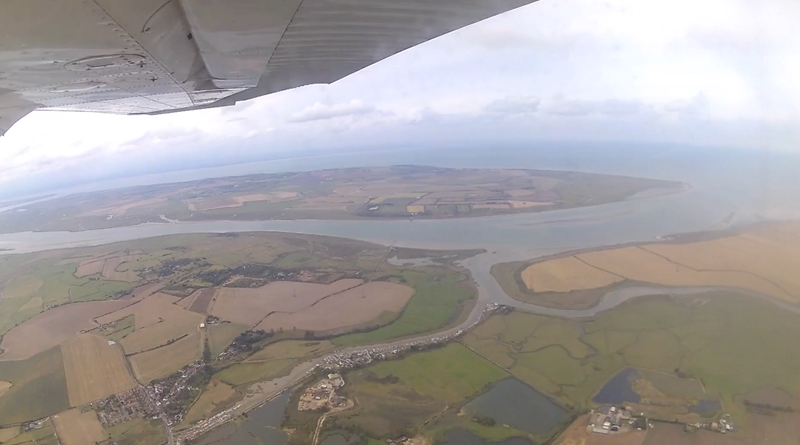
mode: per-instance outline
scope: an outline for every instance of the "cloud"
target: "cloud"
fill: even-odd
[[[573,100],[565,99],[557,95],[553,102],[548,105],[545,111],[551,115],[572,117],[577,116],[599,115],[606,116],[626,116],[640,114],[644,111],[646,107],[642,102],[633,100],[608,99],[604,100]]]
[[[530,96],[524,96],[526,97],[509,98],[499,99],[491,102],[484,107],[483,111],[488,113],[507,114],[522,114],[535,113],[539,110],[540,102],[538,98]]]
[[[707,111],[709,107],[709,98],[702,92],[700,92],[689,100],[677,100],[667,103],[664,107],[665,111],[672,113],[690,115],[700,115]]]
[[[376,111],[374,107],[366,104],[359,100],[352,100],[348,102],[328,105],[319,102],[307,107],[296,113],[291,114],[287,119],[287,122],[298,123],[331,119],[339,117],[369,114]]]

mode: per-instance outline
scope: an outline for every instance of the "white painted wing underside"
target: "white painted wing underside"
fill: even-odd
[[[456,29],[534,1],[519,0],[0,0],[0,136],[29,112],[37,108],[129,114],[174,112],[189,109],[231,105],[238,101],[309,84],[333,82],[389,56]]]

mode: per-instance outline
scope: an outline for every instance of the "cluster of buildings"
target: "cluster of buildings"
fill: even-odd
[[[333,411],[341,410],[349,408],[352,404],[344,397],[337,395],[335,391],[345,386],[345,382],[339,373],[330,373],[326,378],[307,388],[300,397],[298,404],[298,411],[304,411],[326,409]]]
[[[631,430],[632,426],[635,422],[630,407],[605,406],[592,411],[587,429],[596,434],[600,434],[604,435],[612,433],[626,432]]]
[[[37,430],[42,428],[49,418],[50,417],[45,417],[45,418],[25,423],[22,424],[21,428],[21,432],[25,432],[33,430]]]
[[[119,424],[140,416],[157,416],[158,412],[157,406],[151,398],[147,394],[144,387],[137,387],[127,391],[92,403],[92,407],[96,410],[99,419],[102,425],[107,427]]]
[[[730,414],[723,414],[718,421],[702,422],[686,425],[686,431],[694,431],[700,429],[704,429],[724,434],[728,432],[735,431],[735,426],[730,419]]]
[[[375,361],[384,360],[392,357],[399,353],[404,352],[413,348],[424,348],[449,341],[462,335],[474,327],[486,316],[491,313],[509,311],[508,307],[494,303],[488,303],[477,320],[468,326],[449,334],[423,339],[397,345],[381,346],[334,353],[322,358],[323,366],[328,369],[347,369],[365,365]]]
[[[154,381],[143,388],[149,398],[155,405],[159,413],[166,417],[166,423],[170,426],[179,423],[185,414],[184,404],[182,396],[183,392],[194,390],[200,388],[193,388],[188,385],[189,379],[202,370],[207,364],[202,360],[197,360],[183,367],[176,373],[162,380]]]

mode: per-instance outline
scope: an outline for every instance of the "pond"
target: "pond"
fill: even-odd
[[[517,379],[510,378],[498,382],[491,390],[468,403],[463,410],[475,416],[491,417],[499,424],[506,424],[520,430],[536,435],[544,435],[550,432],[566,419],[568,412],[545,396]]]
[[[708,414],[712,414],[722,409],[721,402],[717,400],[699,399],[695,405],[689,406],[689,410],[694,413],[702,415]]]
[[[531,442],[524,438],[512,438],[499,442],[488,442],[476,435],[468,431],[462,430],[452,430],[446,433],[448,441],[443,445],[523,445],[531,445]]]
[[[592,400],[596,403],[601,404],[639,403],[641,399],[639,395],[633,390],[632,383],[641,377],[640,373],[632,368],[625,368],[609,380]]]
[[[291,393],[287,391],[281,395],[262,406],[248,413],[246,420],[240,424],[232,422],[226,424],[209,432],[197,439],[196,444],[201,445],[283,445],[288,442],[288,435],[280,429]]]

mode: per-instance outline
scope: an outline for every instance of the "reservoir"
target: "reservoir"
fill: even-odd
[[[499,382],[489,391],[470,402],[464,407],[465,411],[474,416],[493,418],[497,424],[506,424],[517,429],[535,435],[544,435],[550,432],[567,418],[567,411],[534,389],[514,378],[509,378]]]
[[[594,402],[600,404],[614,404],[635,403],[639,403],[641,399],[638,393],[635,392],[632,386],[633,382],[641,377],[638,371],[632,368],[626,368],[619,372],[606,383],[592,400]]]

